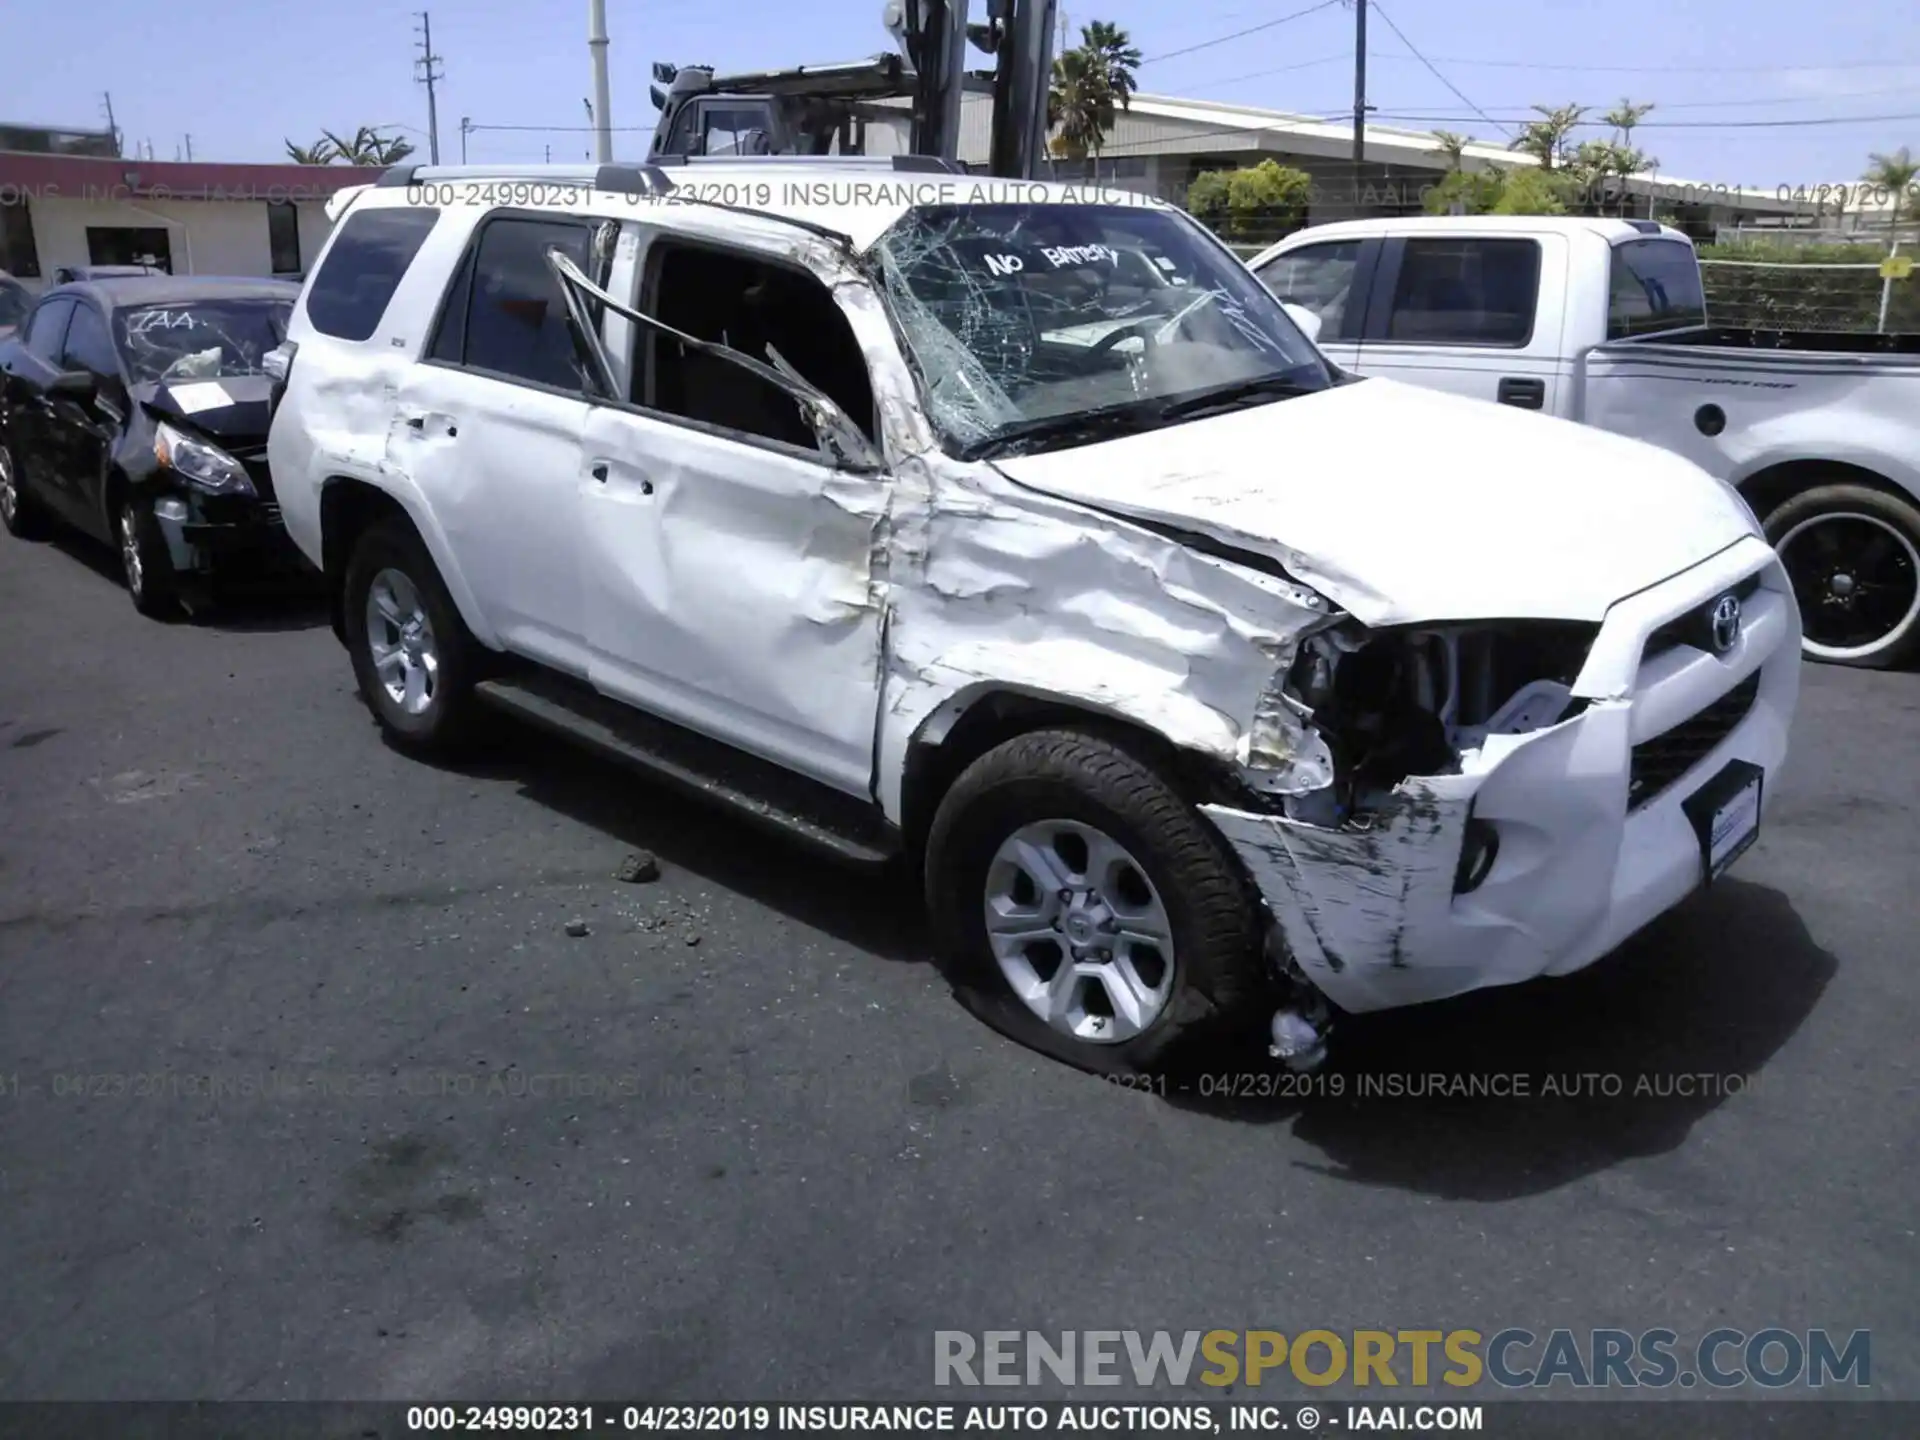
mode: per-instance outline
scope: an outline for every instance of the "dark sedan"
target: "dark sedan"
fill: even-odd
[[[57,286],[43,293],[12,339],[0,344],[0,521],[17,536],[58,521],[116,546],[129,593],[142,613],[158,615],[204,597],[216,572],[241,561],[298,568],[299,561],[281,526],[265,461],[271,382],[261,368],[262,357],[282,340],[299,287],[282,281],[157,277],[112,279]]]

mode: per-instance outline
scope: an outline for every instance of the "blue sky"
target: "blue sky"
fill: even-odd
[[[1870,151],[1920,145],[1920,11],[1911,0],[1841,0],[1821,6],[1758,0],[1385,0],[1370,21],[1370,99],[1390,123],[1504,138],[1533,103],[1612,104],[1624,96],[1659,106],[1640,136],[1667,176],[1766,187],[1856,180]],[[67,125],[101,124],[101,91],[109,90],[129,145],[151,139],[156,158],[171,159],[191,134],[195,158],[264,161],[282,158],[282,142],[366,123],[405,126],[425,157],[426,94],[412,79],[417,0],[253,0],[9,0],[0,10],[0,119]],[[1351,107],[1352,12],[1338,4],[1221,44],[1207,42],[1310,7],[1312,0],[1064,0],[1071,27],[1106,18],[1126,27],[1148,58],[1140,79],[1146,90],[1326,114]],[[477,125],[584,127],[590,87],[584,0],[431,0],[435,49],[445,60],[439,113],[443,161],[459,159],[461,116]],[[880,0],[785,4],[769,0],[608,0],[614,124],[651,129],[646,72],[654,59],[748,67],[857,57],[885,47]],[[475,130],[467,149],[475,161],[586,158],[591,137],[559,127],[550,131]],[[644,134],[617,135],[617,154],[638,154]],[[56,35],[62,39],[43,61],[37,46]],[[1433,67],[1411,55],[1389,20]]]

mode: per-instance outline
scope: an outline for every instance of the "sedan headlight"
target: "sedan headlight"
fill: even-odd
[[[211,444],[188,435],[162,422],[156,430],[154,452],[157,461],[200,489],[217,494],[255,495],[255,489],[242,464],[227,452]]]

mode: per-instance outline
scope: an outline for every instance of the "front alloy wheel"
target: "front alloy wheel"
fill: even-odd
[[[0,522],[10,534],[28,539],[37,531],[38,512],[31,499],[22,493],[12,457],[7,447],[0,445]]]
[[[1172,993],[1176,959],[1167,909],[1139,861],[1118,841],[1092,825],[1056,818],[1023,826],[1001,843],[989,867],[985,888],[985,922],[989,942],[1007,986],[1041,1021],[1070,1038],[1100,1044],[1122,1043],[1142,1033],[1160,1019]]]
[[[156,618],[169,613],[174,599],[175,581],[164,540],[151,513],[129,498],[121,503],[115,523],[117,545],[125,584],[135,607],[141,614]]]

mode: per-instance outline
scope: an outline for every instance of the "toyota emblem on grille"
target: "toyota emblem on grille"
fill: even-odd
[[[1737,594],[1729,593],[1716,600],[1711,613],[1711,636],[1716,653],[1724,654],[1730,651],[1738,641],[1741,632],[1742,618],[1741,602]]]

